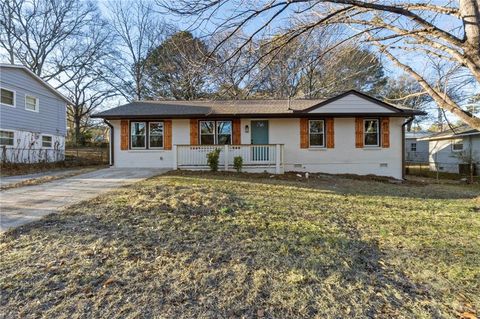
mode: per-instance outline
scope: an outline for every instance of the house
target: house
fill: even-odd
[[[242,156],[245,171],[280,173],[286,171],[338,173],[349,174],[372,174],[402,178],[403,169],[404,141],[403,134],[406,121],[423,112],[406,108],[396,107],[355,91],[349,91],[328,100],[246,100],[224,101],[137,101],[98,113],[92,117],[103,118],[111,128],[111,158],[115,167],[154,167],[176,169],[208,169],[206,154],[217,148],[221,149],[219,166],[223,169],[232,169],[233,157]]]
[[[0,109],[0,139],[1,161],[29,163],[44,161],[50,162],[64,160],[66,127],[66,107],[69,101],[50,85],[24,66],[5,64],[0,64],[0,88],[1,92]]]
[[[432,134],[428,132],[405,132],[405,155],[406,153],[405,161],[411,163],[428,163],[429,159],[429,142],[421,139]]]
[[[429,155],[430,169],[434,171],[467,174],[470,172],[470,163],[475,171],[478,176],[480,161],[480,131],[464,126],[456,128],[452,129],[420,139],[429,143]]]

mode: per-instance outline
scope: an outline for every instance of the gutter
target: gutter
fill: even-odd
[[[405,159],[406,155],[405,146],[405,127],[414,120],[414,116],[413,116],[410,118],[402,124],[402,179],[405,180]]]
[[[113,166],[114,164],[114,128],[112,124],[105,119],[102,121],[107,125],[109,126],[110,130],[109,152],[109,166]]]

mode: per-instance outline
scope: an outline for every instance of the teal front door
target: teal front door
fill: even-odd
[[[268,144],[269,142],[268,121],[264,120],[256,120],[251,122],[251,144],[257,145]],[[253,161],[269,161],[268,147],[259,146],[252,148],[251,156]]]

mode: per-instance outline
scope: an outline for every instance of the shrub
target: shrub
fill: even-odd
[[[234,156],[234,160],[233,165],[234,167],[237,172],[241,172],[243,165],[243,158],[240,156],[236,156],[235,158]]]
[[[219,161],[219,157],[221,150],[219,149],[215,149],[215,150],[207,154],[207,162],[212,172],[213,171],[218,171]]]

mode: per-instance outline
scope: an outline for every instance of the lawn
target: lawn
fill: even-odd
[[[366,317],[389,318],[473,317],[480,313],[480,211],[479,186],[455,185],[392,184],[384,182],[322,176],[299,180],[295,175],[283,176],[195,173],[168,173],[68,208],[64,214],[52,215],[40,221],[5,233],[0,241],[0,308],[5,317],[74,317],[245,318],[362,318]]]

